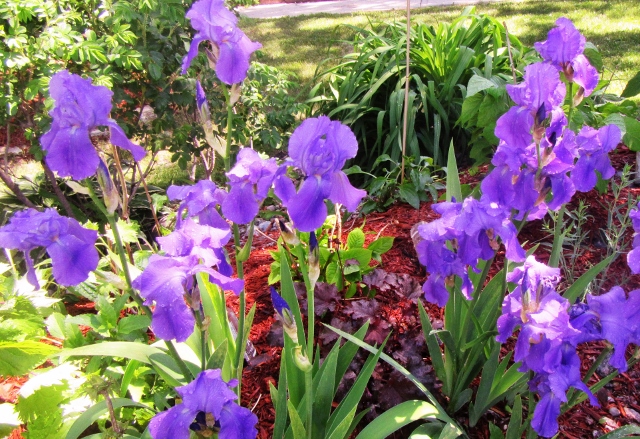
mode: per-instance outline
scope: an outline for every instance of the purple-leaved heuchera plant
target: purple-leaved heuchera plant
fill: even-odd
[[[110,142],[130,152],[137,162],[145,156],[144,149],[130,141],[120,126],[110,116],[113,92],[103,86],[95,86],[90,79],[84,79],[63,69],[51,78],[49,87],[55,106],[50,113],[53,119],[50,130],[41,137],[41,147],[46,153],[45,162],[62,177],[71,177],[77,181],[95,175],[100,162],[100,157],[92,143],[90,134],[93,129],[102,126],[110,127]]]
[[[0,228],[0,247],[23,251],[27,268],[27,279],[34,287],[39,288],[31,252],[35,248],[44,247],[51,258],[53,277],[61,286],[74,286],[86,280],[90,272],[96,269],[99,261],[99,256],[95,246],[98,234],[93,230],[85,229],[75,219],[62,216],[53,209],[47,209],[41,213],[33,208],[15,213],[8,224]]]

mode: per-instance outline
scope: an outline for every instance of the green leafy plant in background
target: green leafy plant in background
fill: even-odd
[[[408,203],[416,209],[420,208],[420,203],[438,199],[437,191],[445,187],[439,181],[438,173],[434,172],[433,158],[424,156],[415,162],[412,156],[405,157],[405,167],[408,171],[404,181],[400,183],[401,164],[394,161],[386,153],[377,158],[374,164],[374,169],[383,164],[389,165],[378,171],[379,176],[364,171],[356,164],[346,171],[348,175],[358,174],[364,174],[370,178],[365,186],[369,197],[362,205],[361,210],[365,214],[375,211],[383,211],[394,203],[399,201]]]
[[[492,76],[512,73],[507,52],[505,30],[502,24],[488,16],[476,15],[474,8],[466,8],[462,15],[450,24],[442,23],[436,27],[420,24],[412,26],[410,59],[411,83],[409,94],[407,154],[417,161],[423,156],[432,157],[435,165],[444,165],[451,140],[461,156],[468,156],[469,133],[455,124],[461,113],[465,89],[475,68]],[[395,162],[400,162],[404,98],[404,70],[406,42],[406,32],[403,24],[395,23],[378,30],[354,28],[357,34],[353,41],[354,53],[346,55],[337,66],[317,74],[317,85],[311,90],[309,102],[314,105],[312,111],[341,119],[353,129],[360,143],[359,155],[350,163],[376,175],[376,159],[385,153]],[[516,38],[511,37],[512,55],[517,59],[523,56],[523,46]]]

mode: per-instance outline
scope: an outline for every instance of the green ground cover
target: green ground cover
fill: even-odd
[[[640,2],[635,0],[589,1],[532,0],[519,2],[510,2],[476,5],[477,12],[488,14],[506,23],[510,32],[520,38],[523,43],[531,45],[536,41],[544,40],[548,31],[559,16],[567,16],[585,35],[587,40],[595,44],[601,52],[606,70],[603,77],[612,80],[610,92],[621,93],[624,85],[640,68]],[[403,20],[405,12],[401,10],[365,13],[345,15],[321,14],[261,20],[242,18],[240,24],[250,38],[263,44],[263,48],[258,57],[260,61],[272,66],[291,71],[297,75],[302,84],[310,84],[318,65],[325,59],[341,55],[350,51],[349,45],[341,41],[351,38],[352,33],[348,26],[365,27],[371,22]],[[451,21],[461,13],[463,6],[449,7],[429,7],[412,10],[412,21],[433,24],[443,21]]]

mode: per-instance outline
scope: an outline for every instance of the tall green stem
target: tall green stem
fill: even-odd
[[[307,427],[306,425],[307,437],[309,439],[313,439],[313,373],[313,368],[309,368],[309,369],[305,371],[305,392],[307,411]]]
[[[238,324],[236,340],[236,354],[234,368],[236,372],[238,383],[236,390],[238,396],[240,399],[241,395],[242,375],[244,354],[247,346],[243,345],[245,328],[246,299],[245,294],[245,289],[243,288],[239,295],[239,307]],[[233,227],[234,242],[236,250],[236,266],[238,278],[242,279],[244,278],[243,267],[243,262],[238,254],[240,246],[240,238],[238,226],[234,222]],[[251,244],[249,239],[247,243],[250,251]],[[251,232],[253,231],[253,227],[251,227]]]
[[[226,86],[222,85],[222,89],[225,99],[227,110],[226,142],[224,162],[225,166],[225,171],[229,172],[231,168],[231,159],[230,154],[232,138],[233,120],[233,104],[231,101],[231,96],[229,91]]]
[[[571,127],[571,123],[572,115],[574,107],[573,85],[573,82],[569,82],[568,87],[569,102],[568,121],[568,126]]]
[[[236,340],[236,348],[237,348],[234,367],[239,385],[235,388],[239,398],[241,395],[241,389],[243,362],[244,353],[247,347],[242,345],[244,341],[246,304],[245,290],[243,289],[239,295],[238,329]],[[233,105],[229,89],[223,85],[222,88],[225,99],[227,111],[226,140],[225,155],[224,157],[225,171],[229,172],[231,168],[231,151],[233,124]],[[243,258],[238,257],[238,253],[236,253],[236,266],[238,278],[243,279],[244,275],[243,270]],[[240,246],[240,236],[237,224],[233,224],[233,233],[236,252],[239,252]],[[248,242],[250,252],[251,240],[251,235]],[[252,234],[254,228],[251,228],[250,235]]]
[[[315,329],[314,290],[312,287],[308,274],[308,267],[306,262],[304,249],[300,243],[293,248],[292,252],[298,262],[305,285],[307,294],[307,320],[308,324],[307,331],[307,355],[311,363],[313,363]]]
[[[98,208],[106,217],[112,230],[117,251],[121,264],[126,283],[126,289],[125,294],[132,298],[141,310],[151,318],[152,312],[150,308],[144,304],[142,299],[132,286],[132,282],[128,266],[128,262],[124,249],[117,225],[115,214],[109,214],[106,209],[103,203],[97,196],[93,188],[91,181],[87,180],[85,186],[88,190],[90,198]],[[167,347],[179,367],[185,378],[193,378],[193,376],[175,348],[171,340],[164,340]]]

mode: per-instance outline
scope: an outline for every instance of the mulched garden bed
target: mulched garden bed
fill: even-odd
[[[387,212],[377,212],[348,220],[344,226],[342,240],[354,227],[363,227],[368,243],[380,236],[394,236],[394,247],[382,256],[381,272],[377,272],[380,288],[372,299],[357,296],[347,300],[327,294],[316,294],[327,311],[319,321],[316,331],[323,353],[334,343],[335,335],[323,326],[323,322],[353,332],[369,319],[371,328],[366,340],[371,343],[379,343],[387,334],[391,334],[385,350],[424,382],[431,391],[437,394],[440,386],[431,368],[419,321],[417,300],[422,300],[421,286],[426,277],[425,269],[419,264],[410,233],[414,223],[436,219],[430,203],[423,203],[418,210],[406,204],[392,205]],[[244,266],[248,307],[256,303],[257,309],[250,339],[256,350],[256,356],[249,361],[244,371],[242,404],[252,409],[259,418],[259,439],[270,439],[274,418],[274,412],[269,393],[269,383],[277,384],[282,338],[281,330],[274,316],[267,282],[272,260],[269,252],[276,249],[277,229],[273,220],[271,225],[265,224],[264,233],[257,233],[254,239],[252,255]],[[578,405],[559,419],[561,438],[595,438],[624,424],[640,423],[640,365],[636,365],[607,385],[597,395],[602,407],[593,407],[587,402]],[[381,361],[377,366],[362,401],[362,407],[372,407],[369,419],[405,399],[421,399],[421,392]],[[574,268],[578,275],[604,258],[606,247],[602,243],[600,229],[606,227],[607,203],[611,198],[611,193],[601,194],[595,190],[580,195],[570,204],[573,209],[580,198],[587,203],[592,220],[588,224],[590,239],[582,243],[584,251]],[[533,221],[526,225],[519,237],[529,245],[540,244],[536,253],[538,260],[546,261],[551,236],[542,231],[542,221]],[[489,439],[489,422],[504,428],[510,419],[504,406],[498,405],[487,413],[477,426],[469,431],[472,438]],[[640,276],[632,276],[622,255],[610,268],[604,292],[621,280],[626,280],[625,291],[640,288]],[[18,389],[25,381],[24,377],[0,379],[0,402],[15,402]],[[602,344],[583,344],[579,352],[583,360],[583,374],[603,348]],[[635,163],[635,154],[622,146],[611,155],[616,170],[621,170],[625,163]],[[426,303],[434,328],[442,327],[442,309]],[[476,184],[487,170],[483,166],[476,175],[462,174],[463,183]],[[629,188],[622,192],[620,203],[626,203],[627,198],[640,196],[640,189]],[[80,303],[69,307],[71,312],[87,312],[93,304]],[[357,371],[357,367],[347,372],[343,391],[354,381]],[[464,409],[455,415],[462,425],[466,423]],[[398,432],[397,438],[407,437],[411,429]],[[238,306],[235,296],[228,296],[232,306]],[[15,439],[22,437],[19,429],[10,438]],[[354,364],[367,358],[360,353]]]

